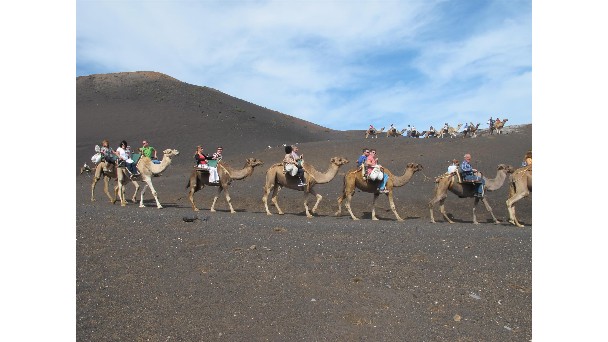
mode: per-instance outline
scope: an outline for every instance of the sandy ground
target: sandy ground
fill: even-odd
[[[508,224],[506,206],[507,186],[486,195],[500,224],[495,224],[481,203],[476,207],[480,225],[472,224],[473,199],[448,194],[446,209],[456,223],[448,224],[435,209],[436,224],[430,223],[428,203],[434,192],[434,177],[444,172],[448,161],[470,151],[474,164],[492,179],[499,163],[517,166],[532,143],[532,125],[514,127],[501,136],[485,134],[477,138],[433,139],[393,138],[363,139],[363,131],[333,131],[215,93],[209,89],[178,84],[170,79],[162,83],[174,91],[152,106],[146,89],[160,86],[148,79],[133,86],[133,75],[103,76],[126,83],[140,95],[126,95],[125,89],[78,78],[77,167],[92,154],[92,146],[105,137],[113,141],[149,139],[158,149],[179,148],[181,153],[161,176],[152,179],[164,209],[157,209],[149,189],[144,196],[145,209],[131,203],[124,207],[109,203],[100,180],[95,191],[96,202],[91,202],[91,174],[76,175],[77,275],[77,340],[82,341],[355,341],[529,341],[532,335],[532,199],[522,199],[516,210],[525,229]],[[267,216],[261,201],[267,167],[283,158],[281,143],[298,143],[308,163],[325,172],[333,155],[349,159],[331,182],[315,186],[323,198],[316,216],[309,219],[304,215],[303,193],[284,188],[279,194],[279,203],[286,214]],[[363,146],[378,149],[381,163],[399,176],[410,161],[424,166],[409,183],[394,190],[396,207],[405,222],[395,220],[385,195],[378,198],[376,211],[379,221],[371,221],[371,194],[356,191],[352,209],[361,220],[353,221],[345,210],[340,218],[334,216],[345,172],[352,168]],[[196,143],[225,146],[225,163],[240,168],[249,156],[265,161],[248,178],[231,183],[230,193],[236,213],[231,215],[222,193],[216,207],[217,213],[208,212],[216,189],[205,188],[194,195],[201,212],[193,212],[188,201],[186,187]],[[130,113],[125,122],[143,120],[151,115],[162,129],[144,123],[130,132],[112,131],[94,119],[112,113]],[[233,116],[207,118],[205,123],[230,133],[191,134],[194,108],[214,113],[233,110]],[[225,107],[171,100],[196,91],[208,91],[208,99]],[[237,125],[246,116],[265,122],[242,129]],[[267,122],[283,127],[268,137]],[[164,116],[148,109],[163,107]],[[130,199],[134,187],[127,185],[127,195]],[[109,137],[94,133],[97,128]],[[292,132],[300,132],[297,141]],[[183,218],[197,218],[187,223]]]

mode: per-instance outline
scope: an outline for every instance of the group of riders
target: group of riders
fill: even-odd
[[[115,167],[125,167],[129,173],[131,178],[138,177],[140,173],[136,166],[140,156],[144,156],[150,158],[154,164],[159,164],[160,162],[157,158],[157,153],[155,148],[149,145],[147,140],[142,140],[142,146],[136,150],[140,153],[135,153],[128,144],[126,140],[122,140],[119,144],[119,147],[115,150],[110,147],[109,141],[106,139],[102,141],[101,146],[97,145],[95,147],[96,154],[91,159],[94,164],[104,161],[105,163],[103,170],[105,172],[113,172]]]
[[[410,137],[417,137],[423,135],[416,128],[414,125],[407,125],[407,128],[405,130],[405,136]],[[491,116],[488,121],[489,129],[492,132],[495,127],[502,122],[500,118],[493,119]],[[426,133],[430,136],[434,136],[438,135],[437,130],[431,125],[429,129]],[[377,130],[371,123],[368,130],[371,134],[376,134]],[[397,130],[393,123],[391,124],[387,132],[397,132]],[[449,127],[448,123],[444,123],[444,125],[440,131],[448,132]],[[466,122],[463,128],[463,132],[469,130],[470,125]]]

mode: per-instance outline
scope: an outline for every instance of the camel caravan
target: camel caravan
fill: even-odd
[[[475,169],[465,167],[471,157],[467,153],[462,165],[455,159],[446,173],[436,177],[432,198],[428,203],[430,222],[435,223],[434,208],[438,203],[440,212],[447,223],[455,223],[446,210],[444,204],[449,191],[461,198],[473,198],[472,213],[472,224],[479,224],[476,211],[477,206],[481,201],[496,225],[500,223],[494,214],[486,195],[501,188],[505,184],[510,188],[506,204],[510,223],[518,227],[525,227],[518,220],[515,213],[515,204],[532,193],[532,156],[530,150],[525,156],[522,167],[518,169],[506,164],[498,164],[494,178],[488,178]],[[127,205],[125,193],[128,184],[133,184],[134,191],[130,201],[136,204],[139,191],[139,207],[145,207],[143,200],[145,191],[149,187],[159,209],[163,208],[151,179],[162,175],[172,163],[173,158],[181,153],[175,149],[165,149],[160,160],[147,154],[132,154],[125,158],[118,153],[101,151],[93,155],[94,169],[85,164],[79,173],[92,173],[91,202],[95,201],[94,191],[97,183],[103,176],[104,182],[104,192],[112,205],[119,201],[122,207]],[[298,155],[297,146],[290,145],[285,147],[286,156],[282,162],[272,164],[266,171],[262,197],[262,203],[267,215],[272,215],[267,201],[271,193],[271,202],[280,216],[284,214],[278,203],[278,192],[283,188],[303,192],[302,202],[306,218],[313,218],[323,198],[316,190],[316,186],[329,183],[335,178],[340,168],[350,162],[346,158],[339,156],[332,157],[324,171],[320,171],[313,165],[304,161],[303,155]],[[390,208],[397,221],[404,221],[394,202],[394,189],[407,185],[415,174],[424,168],[419,163],[408,163],[401,175],[394,174],[387,168],[378,164],[375,150],[365,148],[355,167],[345,172],[342,180],[343,186],[337,201],[337,210],[333,216],[341,217],[343,204],[353,220],[359,220],[351,208],[351,202],[356,190],[374,195],[371,202],[371,219],[376,221],[376,201],[380,195],[386,194]],[[229,190],[233,180],[243,180],[252,175],[256,167],[263,165],[263,161],[249,157],[240,169],[221,160],[221,148],[211,156],[202,153],[202,147],[198,146],[195,156],[196,163],[190,173],[186,186],[189,201],[193,211],[200,211],[194,200],[194,194],[206,187],[217,188],[209,211],[214,213],[217,200],[223,191],[231,214],[236,212],[231,202]],[[310,209],[308,202],[309,195],[314,196],[315,202]],[[109,190],[110,180],[116,180],[112,195]],[[468,126],[474,128],[472,135],[480,124]],[[140,182],[144,182],[144,189],[140,192]],[[112,158],[111,154],[115,154],[118,158]]]

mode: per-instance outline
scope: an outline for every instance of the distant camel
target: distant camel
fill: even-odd
[[[385,127],[382,127],[379,131],[377,130],[372,130],[368,128],[366,131],[365,139],[366,138],[367,140],[368,136],[371,136],[371,138],[378,138],[378,135],[383,132],[384,132]]]
[[[409,136],[413,138],[418,138],[423,137],[425,136],[427,131],[422,131],[422,132],[415,130],[412,131],[411,130],[408,136]]]
[[[374,194],[372,205],[372,220],[378,220],[375,214],[375,203],[379,195],[377,188],[381,181],[367,181],[363,179],[361,169],[357,168],[346,173],[344,177],[344,184],[341,196],[338,199],[338,209],[334,216],[340,216],[341,214],[343,200],[346,199],[345,206],[353,220],[359,220],[352,212],[350,203],[356,187],[362,191]],[[403,186],[409,182],[414,173],[423,169],[422,165],[412,163],[408,163],[403,176],[395,176],[386,168],[383,169],[384,173],[388,174],[389,178],[386,185],[390,207],[398,221],[404,221],[398,214],[393,199],[393,188]]]
[[[275,164],[268,169],[266,173],[266,178],[263,197],[262,200],[268,215],[272,215],[268,208],[267,197],[272,189],[272,196],[271,200],[278,211],[281,216],[283,212],[278,205],[277,197],[278,193],[282,187],[300,191],[304,191],[304,206],[307,218],[312,217],[307,204],[308,193],[313,194],[316,198],[316,202],[312,209],[312,213],[315,213],[322,198],[322,195],[316,193],[313,188],[315,184],[324,184],[329,182],[336,176],[339,167],[349,162],[347,159],[340,157],[331,158],[328,170],[324,173],[318,171],[311,165],[305,162],[303,165],[305,173],[304,174],[306,182],[306,186],[298,187],[298,177],[286,176],[283,164],[279,163]]]
[[[395,137],[400,136],[407,130],[405,129],[401,129],[403,130],[399,131],[395,128],[393,126],[393,128],[388,130],[387,133],[387,137]]]
[[[425,137],[423,138],[437,137],[437,131],[435,130],[431,131],[431,130],[427,131],[423,131],[421,136]]]
[[[456,128],[450,126],[449,128],[448,126],[448,132],[447,132],[450,136],[451,138],[455,138],[457,136],[458,132],[462,126],[462,123],[459,123]]]
[[[231,203],[231,199],[228,190],[232,181],[235,180],[241,180],[251,175],[255,167],[263,164],[263,162],[254,158],[247,158],[245,166],[241,169],[235,169],[223,162],[219,162],[217,167],[220,181],[219,184],[213,184],[209,183],[209,173],[194,169],[191,174],[186,188],[189,188],[189,199],[192,205],[193,211],[199,211],[194,202],[194,193],[206,186],[217,186],[218,190],[213,200],[210,210],[212,212],[216,211],[214,207],[218,198],[222,191],[225,191],[225,196],[231,213],[236,213]]]
[[[173,157],[179,155],[179,151],[175,149],[167,149],[163,151],[163,157],[160,164],[154,164],[150,158],[143,156],[138,160],[137,167],[141,175],[133,177],[137,179],[141,178],[145,183],[144,189],[142,191],[140,197],[140,202],[139,207],[146,207],[143,203],[143,197],[147,187],[150,187],[152,193],[155,199],[158,209],[163,208],[158,199],[156,190],[153,188],[152,179],[153,175],[158,175],[164,171],[171,163]],[[126,201],[124,198],[124,185],[132,180],[129,177],[127,173],[126,167],[121,167],[117,169],[118,183],[118,191],[121,202],[121,206],[126,206]]]
[[[468,135],[473,138],[477,136],[477,132],[479,125],[480,127],[480,123],[479,123],[476,125],[472,124],[474,123],[472,121],[465,131],[463,131],[463,138],[466,138],[467,136]]]
[[[439,131],[437,135],[438,137],[442,138],[446,135],[448,135],[452,138],[454,138],[458,133],[462,125],[462,123],[459,123],[457,127],[455,128],[451,126],[448,126],[447,129],[444,127],[442,127]]]
[[[91,187],[91,201],[95,201],[94,194],[96,183],[100,180],[103,175],[104,179],[104,191],[112,204],[117,201],[119,188],[118,183],[114,187],[114,197],[112,198],[108,190],[109,179],[116,179],[117,177],[116,167],[115,166],[112,168],[112,172],[104,172],[102,168],[107,167],[107,162],[103,161],[96,165],[93,180]],[[135,191],[131,200],[134,204],[136,202],[136,198],[140,185],[136,181],[126,180],[129,181],[135,186]],[[87,165],[81,169],[81,173],[84,172],[89,172],[85,169],[90,169]]]
[[[531,165],[515,170],[510,179],[509,196],[506,202],[509,215],[509,222],[519,227],[525,227],[517,219],[515,213],[515,203],[528,196],[532,191],[532,166]]]
[[[471,183],[459,183],[455,174],[447,174],[439,177],[435,180],[436,184],[433,197],[428,206],[430,210],[431,222],[435,223],[433,208],[436,203],[440,203],[440,211],[446,220],[450,223],[454,223],[448,216],[445,210],[444,202],[447,197],[448,190],[462,198],[474,197],[475,192],[475,185]],[[497,190],[503,185],[508,174],[513,172],[513,167],[509,165],[500,164],[497,169],[497,173],[495,179],[488,179],[484,177],[485,181],[485,186],[484,191],[493,191]],[[492,216],[496,224],[500,223],[493,214],[492,209],[484,196],[482,200],[487,210]],[[473,209],[473,223],[478,224],[476,217],[476,206],[479,202],[479,198],[475,197]]]
[[[497,134],[502,134],[502,130],[504,126],[508,120],[509,119],[503,119],[505,120],[495,123],[494,128],[496,130]]]

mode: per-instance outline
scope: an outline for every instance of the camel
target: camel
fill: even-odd
[[[278,204],[277,197],[278,193],[282,187],[300,191],[304,191],[304,205],[306,216],[309,218],[313,217],[307,204],[308,193],[313,194],[316,198],[316,202],[312,209],[312,213],[315,214],[322,196],[314,191],[314,185],[319,184],[324,184],[330,182],[335,176],[339,168],[350,161],[341,157],[333,157],[330,161],[330,165],[325,173],[318,172],[311,164],[303,163],[306,185],[301,187],[297,187],[298,181],[298,177],[287,176],[284,172],[284,168],[282,163],[275,164],[268,169],[266,173],[266,179],[262,201],[265,207],[267,215],[272,215],[268,207],[267,198],[272,188],[272,196],[271,201],[277,209],[280,216],[284,214]]]
[[[496,129],[497,134],[502,134],[502,130],[505,124],[508,120],[509,119],[503,119],[505,120],[495,123],[494,128],[495,131]]]
[[[438,134],[436,130],[432,131],[428,130],[430,131],[423,131],[421,135],[422,136],[425,138],[436,137],[437,137]]]
[[[340,216],[341,214],[343,200],[346,199],[345,206],[353,220],[359,220],[353,213],[350,205],[356,187],[362,191],[374,194],[372,205],[372,220],[378,220],[375,214],[375,202],[380,194],[377,188],[381,181],[367,181],[363,179],[361,169],[357,168],[346,173],[344,177],[344,184],[342,194],[338,199],[338,209],[334,216]],[[414,173],[423,169],[422,165],[412,163],[408,163],[403,176],[394,176],[386,167],[383,172],[389,175],[386,186],[390,207],[398,221],[404,221],[398,214],[393,199],[393,188],[403,186],[409,182]]]
[[[453,138],[457,135],[462,125],[462,123],[459,123],[457,127],[455,128],[451,126],[448,126],[448,128],[443,127],[438,131],[437,136],[438,137],[443,138],[446,134]]]
[[[479,125],[480,127],[480,123],[479,123],[476,125],[473,124],[473,122],[470,122],[470,124],[467,128],[467,129],[463,131],[463,138],[466,138],[468,134],[469,135],[474,138],[475,137],[477,136],[477,132]]]
[[[231,203],[231,199],[228,190],[230,185],[233,180],[241,180],[251,175],[255,167],[263,164],[263,162],[254,158],[248,158],[245,165],[242,169],[238,170],[231,167],[227,164],[223,162],[219,162],[217,167],[220,180],[219,184],[215,184],[209,183],[209,173],[196,170],[193,170],[191,174],[186,188],[189,188],[189,199],[192,205],[193,211],[199,211],[194,202],[194,193],[206,186],[218,186],[218,190],[213,200],[210,210],[212,212],[216,212],[214,207],[218,198],[222,191],[225,191],[225,196],[231,213],[236,213]]]
[[[408,136],[414,138],[424,137],[426,135],[427,131],[422,131],[422,132],[415,130],[414,130],[410,132]]]
[[[375,130],[373,131],[368,128],[366,131],[366,133],[365,138],[367,139],[369,135],[372,138],[378,138],[378,135],[384,132],[385,127],[383,127],[379,130]]]
[[[515,213],[515,203],[528,196],[532,191],[532,166],[530,165],[515,170],[511,176],[510,183],[509,196],[506,202],[509,215],[509,222],[519,227],[525,227],[517,219]]]
[[[387,137],[395,137],[400,136],[407,130],[405,129],[401,129],[403,130],[399,131],[395,128],[391,129],[390,128],[387,132]]]
[[[461,123],[459,123],[456,128],[450,126],[449,125],[447,134],[450,135],[450,138],[455,138],[463,124]]]
[[[173,157],[179,155],[179,151],[175,149],[167,149],[163,151],[163,157],[160,164],[154,164],[150,158],[143,156],[138,160],[137,167],[140,173],[135,179],[142,179],[145,183],[144,189],[141,191],[140,200],[139,208],[146,207],[143,203],[143,197],[147,187],[150,187],[152,193],[155,199],[158,210],[163,208],[158,199],[158,197],[152,183],[152,177],[161,173],[171,164]],[[125,166],[117,168],[118,190],[121,202],[121,206],[126,206],[126,201],[124,198],[124,185],[131,181],[132,181],[129,177]]]
[[[114,187],[114,198],[112,198],[108,190],[109,179],[116,179],[117,177],[116,167],[113,168],[112,172],[104,172],[102,168],[107,167],[107,162],[103,161],[96,165],[93,180],[91,187],[91,201],[94,202],[95,201],[94,194],[95,187],[97,182],[101,179],[102,175],[104,179],[104,191],[110,200],[113,205],[117,200],[119,188],[118,183]],[[134,204],[136,202],[136,198],[140,185],[135,181],[128,179],[126,180],[133,183],[135,187],[135,191],[131,200]],[[90,167],[85,164],[81,169],[81,173],[84,172],[90,172]]]
[[[435,223],[433,208],[436,203],[440,203],[440,211],[446,220],[450,223],[454,223],[448,216],[445,210],[444,202],[447,197],[448,190],[455,194],[461,198],[474,197],[476,187],[472,184],[463,184],[459,183],[455,174],[446,174],[439,177],[435,180],[436,184],[433,197],[428,205],[430,210],[431,222]],[[505,164],[498,164],[497,173],[495,179],[489,179],[484,177],[485,181],[484,191],[494,191],[499,189],[503,185],[508,174],[513,173],[513,167]],[[495,216],[485,196],[482,199],[487,211],[490,213],[496,224],[500,223]],[[476,217],[476,206],[481,198],[475,197],[473,209],[473,224],[479,224]]]

